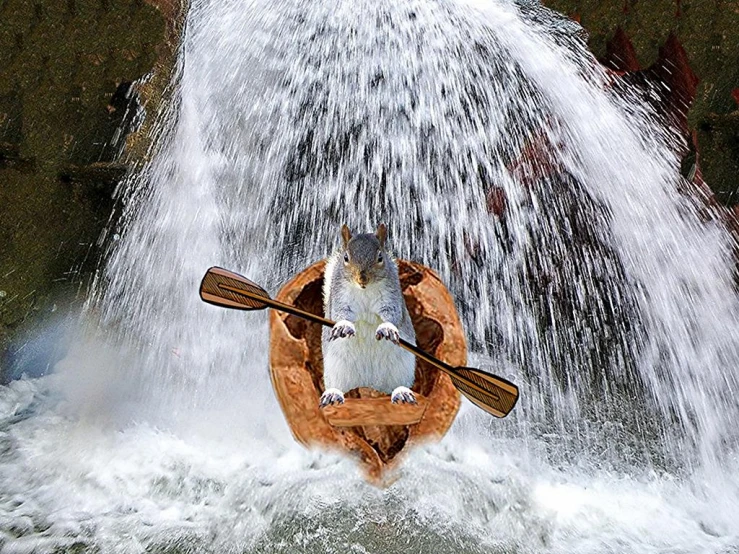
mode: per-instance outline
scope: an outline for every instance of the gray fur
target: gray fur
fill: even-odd
[[[322,337],[324,360],[324,379],[326,387],[345,391],[358,386],[366,386],[390,393],[398,386],[411,387],[413,382],[415,363],[413,355],[389,342],[396,342],[399,336],[415,345],[415,333],[401,290],[397,266],[384,244],[386,231],[382,225],[376,234],[360,234],[352,237],[347,227],[342,230],[343,247],[332,256],[326,268],[324,288],[324,314],[338,323],[331,329],[324,327]],[[377,262],[381,255],[382,263]],[[349,262],[344,261],[347,254]]]

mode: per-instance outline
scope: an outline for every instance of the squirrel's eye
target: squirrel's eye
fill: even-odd
[[[350,254],[346,253],[344,255],[344,261],[345,263],[349,263],[349,255]]]
[[[382,263],[383,261],[383,257],[382,253],[379,253],[378,256],[377,261],[378,263]]]

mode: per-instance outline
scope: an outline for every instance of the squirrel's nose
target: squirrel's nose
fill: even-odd
[[[368,281],[368,276],[366,271],[360,271],[359,276],[359,280],[360,284],[366,284]]]

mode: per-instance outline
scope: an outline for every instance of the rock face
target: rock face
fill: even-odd
[[[420,422],[410,425],[368,425],[349,427],[331,425],[317,403],[324,389],[322,381],[321,326],[291,315],[272,311],[270,315],[270,368],[273,387],[295,439],[306,446],[321,446],[347,451],[356,456],[362,465],[369,480],[378,484],[386,483],[390,470],[398,464],[401,451],[409,445],[440,438],[450,426],[460,405],[460,395],[447,376],[428,364],[417,360],[414,390],[428,399]],[[402,290],[416,331],[418,346],[453,366],[466,365],[466,343],[462,327],[450,294],[433,271],[419,264],[398,260]],[[277,295],[278,300],[322,316],[322,287],[325,262],[321,261],[311,266],[287,283]],[[380,393],[364,388],[353,390],[346,395],[347,399],[379,397]],[[385,394],[383,400],[389,405],[389,398]]]
[[[0,4],[0,383],[8,358],[7,347],[11,336],[33,320],[44,319],[56,306],[84,296],[84,287],[98,259],[98,239],[113,210],[112,192],[131,165],[140,161],[144,148],[130,148],[131,155],[121,161],[123,148],[143,122],[144,128],[153,117],[142,117],[141,107],[155,108],[171,75],[184,7],[179,0],[87,0],[51,1],[8,0]],[[145,86],[134,82],[147,74]]]
[[[684,130],[690,147],[684,153],[683,173],[687,176],[698,174],[698,182],[703,177],[720,201],[728,205],[739,203],[739,81],[739,10],[734,0],[543,0],[544,4],[579,21],[589,33],[589,47],[602,63],[615,71],[625,73],[629,79],[645,79],[666,84],[662,91],[661,104]]]

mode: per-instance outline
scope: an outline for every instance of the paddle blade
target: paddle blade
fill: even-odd
[[[218,267],[212,267],[206,273],[201,283],[200,292],[201,299],[208,303],[224,307],[246,310],[265,309],[268,305],[260,300],[260,298],[270,300],[269,294],[256,283],[240,275]]]
[[[449,375],[454,385],[473,403],[493,416],[501,418],[506,416],[514,407],[518,399],[519,393],[516,385],[504,379],[474,368],[464,367],[458,367]]]

